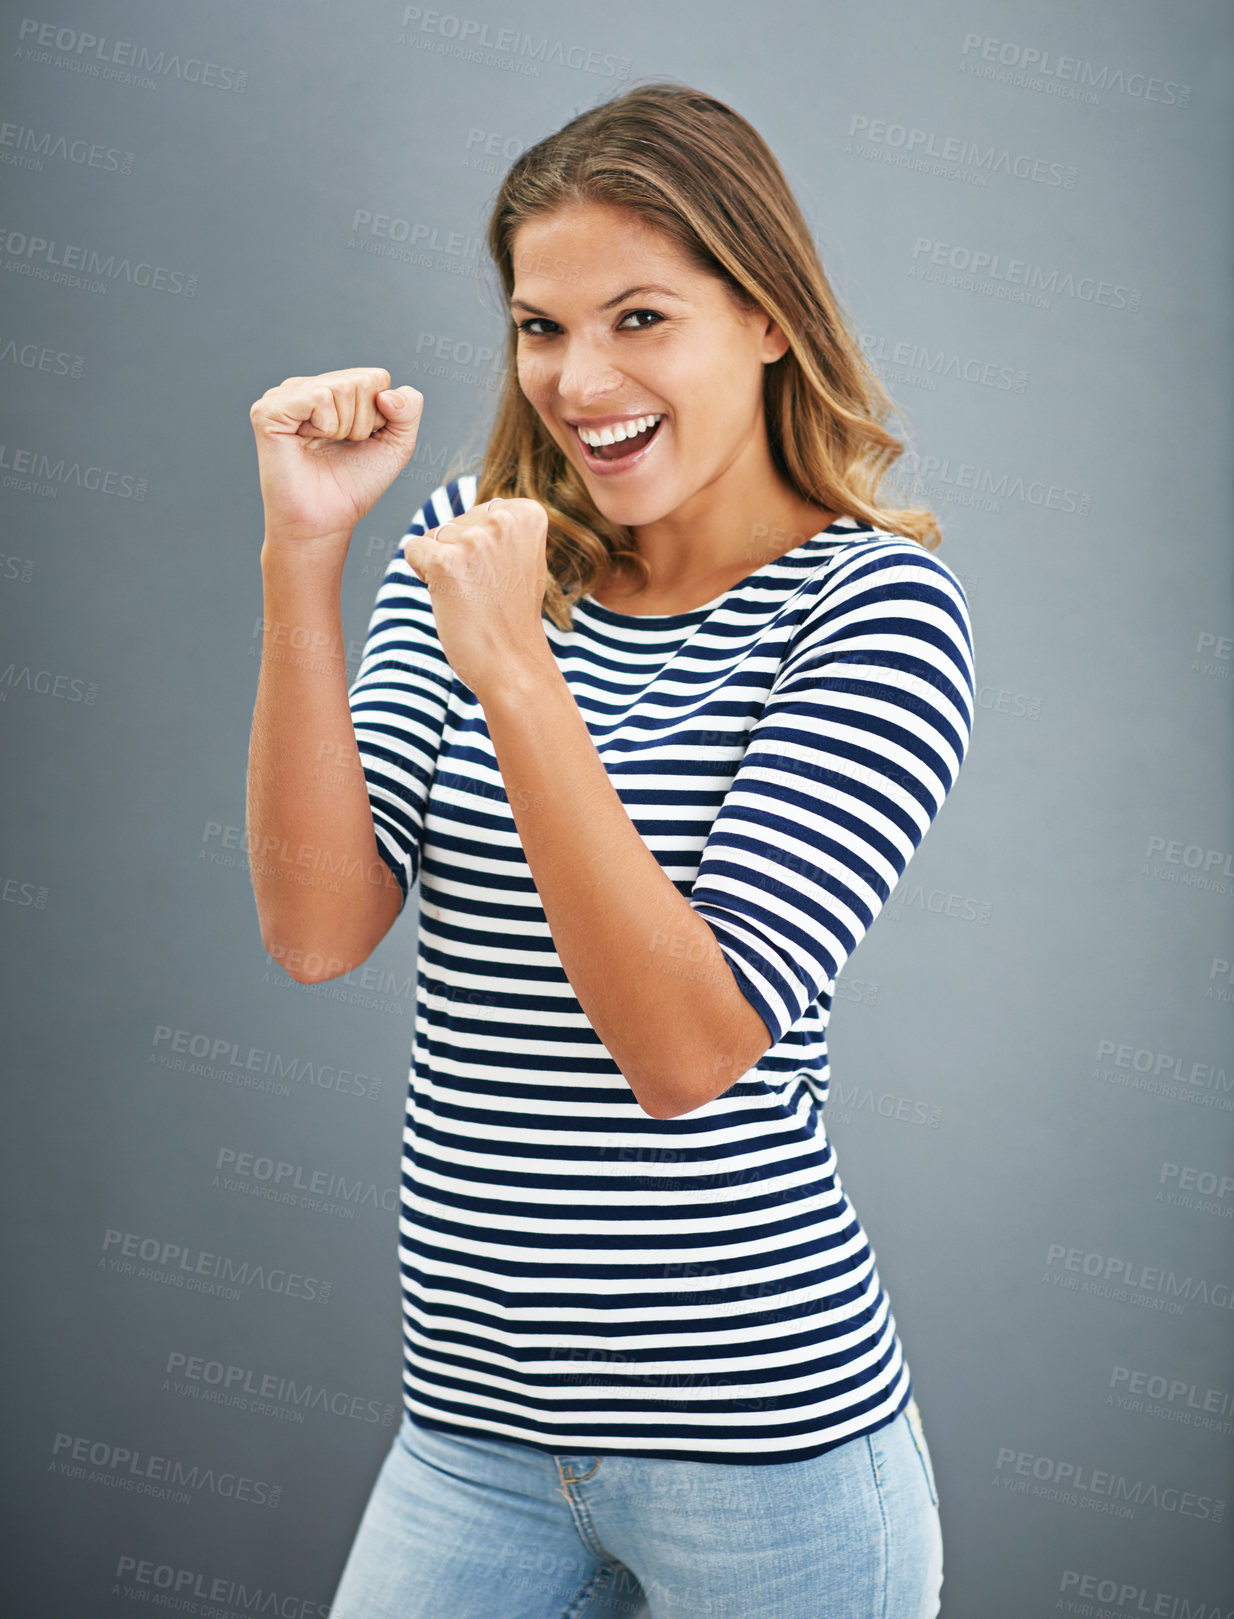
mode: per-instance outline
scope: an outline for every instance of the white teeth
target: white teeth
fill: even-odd
[[[627,423],[619,423],[612,427],[605,427],[597,432],[583,427],[577,427],[578,434],[589,446],[594,447],[621,442],[635,435],[661,419],[660,413],[641,417]]]

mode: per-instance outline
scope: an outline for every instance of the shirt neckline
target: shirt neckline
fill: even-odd
[[[588,593],[576,598],[575,607],[582,605],[609,623],[662,626],[688,622],[710,612],[768,568],[776,566],[810,547],[823,536],[836,532],[849,532],[860,526],[856,519],[846,514],[795,547],[753,570],[717,596],[697,607],[672,614],[651,614],[622,612],[600,604]]]

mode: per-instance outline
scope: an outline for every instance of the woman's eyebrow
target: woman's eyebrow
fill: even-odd
[[[655,284],[647,284],[626,289],[599,307],[603,311],[610,309],[627,298],[640,293],[658,293],[682,301],[681,296],[670,288]],[[512,298],[510,308],[519,307],[535,315],[540,315],[549,318],[544,311],[535,308],[521,299]]]

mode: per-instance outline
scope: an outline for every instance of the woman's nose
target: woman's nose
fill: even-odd
[[[562,358],[557,385],[558,395],[571,408],[585,408],[618,391],[623,383],[622,375],[594,345],[575,342],[570,344]]]

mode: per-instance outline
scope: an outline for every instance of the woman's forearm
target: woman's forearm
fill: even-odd
[[[559,958],[583,1010],[647,1114],[672,1118],[720,1095],[755,1064],[771,1042],[767,1027],[741,991],[710,927],[677,889],[644,842],[611,782],[563,675],[546,646],[544,656],[509,672],[501,690],[481,700],[511,809]]]
[[[263,944],[297,982],[314,982],[339,975],[365,960],[396,918],[403,898],[396,879],[378,852],[370,804],[350,713],[339,594],[348,536],[302,544],[279,544],[268,536],[261,553],[264,611],[262,658],[251,735],[247,789],[247,846]]]

